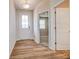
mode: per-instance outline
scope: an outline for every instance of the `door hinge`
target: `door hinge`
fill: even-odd
[[[55,41],[55,46],[57,44]]]
[[[55,13],[56,15],[56,10]]]
[[[56,25],[55,28],[56,30]]]

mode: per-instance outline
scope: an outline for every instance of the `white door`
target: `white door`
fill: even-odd
[[[19,12],[18,15],[18,38],[21,39],[33,39],[33,17],[32,12]]]
[[[57,47],[56,45],[57,50],[69,50],[70,46],[69,48],[70,44],[70,36],[69,38],[70,35],[70,31],[69,33],[70,27],[70,17],[69,19],[70,15],[69,12],[70,14],[69,9],[70,8],[56,8],[56,35]]]

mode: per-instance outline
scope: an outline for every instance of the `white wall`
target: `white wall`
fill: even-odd
[[[34,35],[35,39],[34,37],[35,42],[39,43],[40,42],[39,38],[40,40],[39,35],[38,23],[38,15],[36,10],[34,10]]]
[[[34,39],[34,34],[33,21],[33,11],[31,10],[18,10],[20,9],[16,10],[17,16],[17,40],[32,39]],[[28,21],[30,28],[26,29],[22,29],[22,25],[21,27],[22,21],[22,15],[27,15],[29,20],[28,19],[29,23]]]
[[[13,1],[14,2],[13,0],[10,0],[10,7],[9,14],[10,12],[9,17],[9,54],[11,54],[11,53],[16,41],[16,16],[15,18],[16,14],[15,16],[15,9]]]
[[[50,34],[49,41],[49,48],[55,50],[55,12],[54,14],[55,10],[56,9],[52,8],[49,10],[49,29],[50,27],[49,32],[50,32],[49,36]]]

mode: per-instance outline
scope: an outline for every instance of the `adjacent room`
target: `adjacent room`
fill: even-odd
[[[9,38],[9,55],[10,59],[70,59],[70,13],[69,0],[9,0],[9,5],[10,3],[9,10],[10,15],[9,18],[9,35],[10,33]]]

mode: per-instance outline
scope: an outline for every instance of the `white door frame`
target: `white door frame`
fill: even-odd
[[[49,33],[50,35],[49,30],[49,22],[50,24],[49,20],[49,16],[48,18],[48,48],[49,46],[49,36],[50,38]],[[38,13],[38,20],[39,18],[39,14],[43,13],[44,12],[48,12],[49,15],[49,10],[47,9],[45,10],[44,10]],[[39,37],[39,44],[40,42],[40,34],[39,23],[39,19],[38,21],[38,25]]]

